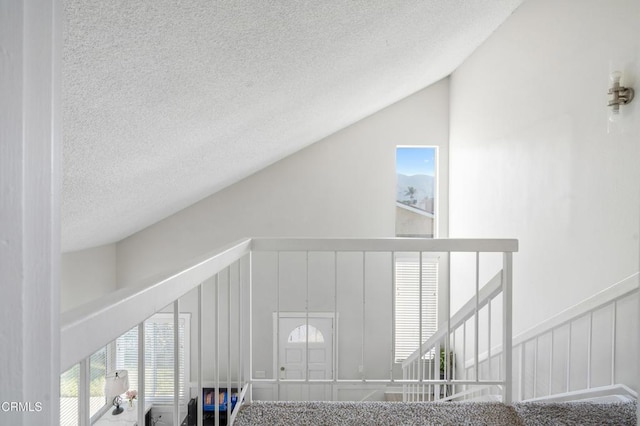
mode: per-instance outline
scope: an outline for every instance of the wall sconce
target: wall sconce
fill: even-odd
[[[629,87],[622,86],[621,81],[623,73],[620,71],[612,71],[610,75],[611,86],[608,91],[608,94],[613,97],[609,99],[608,104],[609,109],[608,118],[607,133],[612,134],[623,134],[625,126],[622,119],[623,114],[620,109],[621,106],[629,104],[634,99],[634,90]]]
[[[612,114],[619,114],[619,109],[621,105],[626,105],[632,101],[634,97],[634,90],[620,85],[620,81],[623,74],[619,71],[612,72],[610,77],[612,82],[612,87],[609,89],[608,94],[613,95],[613,99],[608,102],[608,106],[612,107]]]
[[[106,376],[105,387],[105,394],[108,399],[113,398],[112,404],[116,408],[112,411],[112,415],[117,415],[123,412],[123,408],[121,407],[122,401],[121,395],[127,391],[129,387],[128,372],[127,370],[116,370],[116,371]]]

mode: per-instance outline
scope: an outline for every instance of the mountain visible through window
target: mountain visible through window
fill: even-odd
[[[396,151],[396,235],[400,237],[422,237],[431,238],[435,237],[436,221],[436,175],[437,147],[398,147]]]

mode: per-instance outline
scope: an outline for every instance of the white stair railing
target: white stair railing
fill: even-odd
[[[183,297],[196,293],[197,308],[191,311],[197,334],[190,347],[196,351],[194,370],[196,378],[186,377],[191,396],[198,397],[198,425],[202,424],[203,389],[214,388],[216,402],[223,390],[237,389],[239,402],[232,411],[232,404],[227,404],[227,417],[232,424],[243,401],[252,401],[257,386],[274,388],[275,399],[280,399],[280,391],[291,385],[330,389],[328,399],[340,399],[338,394],[343,387],[362,390],[362,395],[382,394],[390,386],[425,385],[430,381],[419,366],[420,375],[406,379],[399,375],[394,355],[394,273],[396,254],[410,252],[422,257],[441,256],[448,263],[453,253],[501,253],[505,264],[499,281],[503,304],[503,343],[511,346],[511,256],[517,249],[517,240],[429,239],[246,239],[195,262],[174,275],[122,289],[64,314],[61,320],[61,373],[78,366],[80,373],[76,383],[75,406],[66,408],[77,414],[78,425],[89,425],[108,409],[107,403],[94,417],[90,416],[89,364],[91,355],[134,327],[138,328],[138,349],[137,373],[139,401],[137,412],[137,424],[143,424],[145,413],[145,320],[171,306],[174,320],[174,387],[172,409],[173,424],[181,425],[183,415],[178,386],[179,357],[184,349],[178,347],[179,316],[186,309]],[[274,367],[270,377],[255,377],[253,363],[265,362],[255,351],[264,344],[264,327],[267,322],[266,334],[278,333],[280,312],[295,311],[307,319],[320,309],[321,301],[328,298],[320,289],[322,280],[331,282],[330,313],[336,331],[332,333],[333,352],[329,377],[315,378],[307,365],[303,380],[292,380],[279,374],[277,354],[272,360]],[[377,353],[373,336],[378,336],[380,327],[387,330],[380,340],[388,348],[386,374],[374,375],[368,369]],[[256,256],[274,255],[277,272],[272,294],[265,293],[265,281],[271,280],[258,265],[264,263],[263,257],[256,264]],[[361,339],[358,351],[341,352],[339,335],[353,325]],[[508,389],[510,382],[510,360],[507,356],[503,361],[506,371],[497,383]],[[476,314],[483,306],[486,290],[477,288],[474,307]],[[312,264],[318,256],[328,259],[332,276],[327,277],[327,270]],[[296,292],[304,292],[303,304],[294,306],[287,297]],[[454,315],[444,326],[448,337],[455,328],[459,319]],[[374,307],[385,303],[386,323],[382,322]],[[354,362],[361,364],[356,377],[343,366]],[[204,332],[212,334],[213,348],[205,349]],[[380,283],[384,295],[373,294],[372,280]],[[279,260],[293,254],[294,261],[287,267]],[[443,344],[447,352],[455,346],[447,338]],[[288,273],[289,282],[298,283],[285,288],[282,281]],[[385,276],[376,276],[380,270],[380,260],[384,263]],[[220,412],[215,410],[214,425],[220,424]],[[447,309],[450,302],[450,289],[446,284]],[[268,319],[253,316],[258,313],[268,313]],[[257,273],[260,277],[258,288],[253,287]],[[444,383],[453,384],[453,377],[445,377]],[[203,323],[203,313],[214,315]],[[270,317],[276,318],[274,328],[270,329]],[[272,310],[268,299],[276,299]],[[426,348],[421,348],[422,358],[426,355]],[[308,355],[310,347],[308,341],[305,345]],[[263,326],[259,334],[256,325]]]
[[[331,372],[322,379],[310,377],[309,371],[303,371],[300,377],[294,379],[280,373],[282,356],[278,344],[280,337],[275,338],[272,377],[264,377],[266,369],[261,371],[261,377],[252,377],[254,393],[257,386],[264,390],[262,399],[278,400],[290,398],[286,390],[295,386],[297,394],[302,389],[309,394],[303,399],[344,399],[338,394],[342,390],[353,395],[356,389],[363,395],[368,395],[377,388],[401,386],[415,390],[426,390],[429,385],[435,386],[454,383],[453,378],[448,376],[442,379],[429,377],[429,368],[413,361],[420,358],[426,359],[431,348],[423,347],[406,361],[404,374],[396,366],[394,351],[395,318],[394,313],[394,273],[396,254],[414,253],[421,260],[435,256],[447,265],[453,253],[472,253],[479,257],[481,253],[499,253],[504,263],[503,271],[492,283],[490,296],[502,295],[504,319],[502,336],[507,344],[511,345],[511,279],[512,253],[517,251],[517,240],[429,239],[254,239],[253,253],[268,253],[271,257],[263,262],[273,266],[266,268],[270,275],[269,283],[274,300],[270,307],[278,323],[273,326],[274,333],[279,333],[280,312],[296,310],[302,314],[305,324],[309,325],[309,317],[320,310],[337,319],[338,326],[333,336],[335,349]],[[503,377],[499,380],[483,382],[502,386],[508,396],[511,383],[511,359],[505,359]],[[372,358],[385,359],[388,364],[385,375],[371,372]],[[458,325],[459,317],[454,317],[444,323],[440,336],[449,336]],[[444,280],[445,300],[442,304],[446,312],[450,303],[450,288],[448,275]],[[477,294],[481,299],[474,301],[472,312],[478,312],[484,305],[486,288]],[[322,285],[325,303],[319,303],[310,293]],[[318,271],[324,276],[322,284],[310,284],[310,280],[317,280],[311,270]],[[298,265],[299,270],[284,269],[283,257]],[[296,305],[291,304],[289,294],[299,293],[301,302]],[[381,328],[377,324],[383,316],[392,326]],[[454,381],[459,385],[477,383],[475,379]],[[448,339],[442,345],[448,353],[453,348]],[[419,400],[418,392],[414,392],[407,400]],[[379,342],[388,333],[388,338],[377,347],[372,341]],[[377,279],[387,283],[381,286],[372,285]],[[345,329],[357,330],[346,337]],[[338,346],[349,344],[350,351]],[[421,309],[420,317],[428,314]],[[380,264],[389,266],[380,269]],[[265,334],[271,330],[265,327]],[[254,284],[260,279],[255,277]]]
[[[80,374],[75,383],[75,397],[61,399],[61,414],[77,413],[77,421],[71,424],[89,425],[111,408],[109,400],[95,416],[90,417],[89,378],[87,374],[90,356],[96,351],[108,345],[126,332],[137,326],[139,355],[137,368],[138,400],[137,424],[144,424],[146,404],[145,389],[144,323],[146,319],[170,306],[174,316],[174,386],[172,410],[172,424],[180,425],[186,409],[186,401],[182,401],[184,408],[180,406],[178,382],[179,357],[180,351],[177,326],[181,310],[180,299],[192,290],[197,290],[197,319],[199,334],[196,343],[198,376],[195,390],[200,408],[203,391],[203,368],[205,364],[214,366],[213,377],[208,378],[207,386],[215,388],[216,398],[222,389],[236,386],[239,396],[237,401],[242,401],[247,392],[248,365],[243,357],[247,352],[249,337],[245,327],[239,325],[247,310],[246,296],[241,289],[250,287],[250,276],[249,272],[251,240],[247,239],[225,248],[190,265],[179,272],[164,279],[150,280],[135,287],[124,288],[63,314],[61,320],[61,372],[65,372],[79,365]],[[216,330],[215,348],[211,359],[204,359],[202,335],[203,331],[202,315],[205,308],[216,311],[214,323],[208,325]],[[203,301],[203,286],[213,279],[214,300]],[[220,310],[228,314],[226,338],[221,338],[218,334],[221,322]],[[220,362],[222,349],[227,352],[225,369],[227,378],[225,384],[220,381]],[[232,422],[241,404],[237,404],[234,412],[227,413]],[[228,300],[222,301],[219,296],[221,289],[227,293]],[[232,345],[236,354],[240,354],[234,362],[230,356]],[[238,294],[234,304],[230,303],[232,291]],[[219,424],[220,412],[215,410],[215,425]],[[198,412],[198,425],[202,424],[202,408]],[[239,318],[235,324],[231,316]],[[235,282],[231,279],[232,273],[236,276]],[[232,370],[236,377],[232,383]],[[226,404],[229,411],[232,404]]]
[[[501,323],[502,343],[507,345],[511,338],[511,258],[505,253],[503,267],[487,284],[480,288],[479,283],[479,255],[475,260],[475,295],[444,323],[440,325],[436,332],[403,362],[403,379],[413,381],[403,387],[403,399],[408,402],[421,401],[464,399],[478,393],[485,393],[493,388],[501,389],[502,400],[507,403],[511,401],[511,359],[500,357],[495,375],[489,370],[485,376],[481,375],[482,357],[479,351],[482,332],[486,339],[489,359],[492,357],[490,348],[492,339],[491,308],[497,304],[503,308]],[[487,319],[482,331],[480,325],[480,316],[484,309]]]
[[[515,337],[513,342],[514,364],[517,374],[514,380],[518,400],[549,400],[554,398],[560,400],[567,394],[576,399],[615,393],[629,394],[621,385],[635,386],[634,376],[639,351],[637,338],[638,290],[639,273],[635,273],[624,279]]]
[[[514,401],[566,401],[613,396],[636,399],[637,393],[631,389],[635,386],[634,378],[639,348],[638,342],[635,338],[638,310],[638,272],[548,319],[513,338],[513,357],[514,375],[513,379]],[[489,365],[499,363],[502,357],[502,345],[497,345],[478,355],[478,368],[470,361],[459,367],[467,374],[477,368],[488,370]]]

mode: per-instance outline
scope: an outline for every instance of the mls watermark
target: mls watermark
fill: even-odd
[[[3,401],[0,405],[0,412],[41,412],[43,408],[43,404],[40,402],[29,402],[7,401]]]

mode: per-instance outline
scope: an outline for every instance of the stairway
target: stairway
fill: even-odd
[[[420,403],[384,402],[257,402],[242,408],[236,419],[235,425],[293,425],[322,426],[355,425],[488,425],[494,426],[503,425],[539,426],[544,425],[623,425],[636,426],[636,401],[615,403],[588,403],[584,402],[564,403],[516,403],[511,406],[493,402],[434,402]]]

